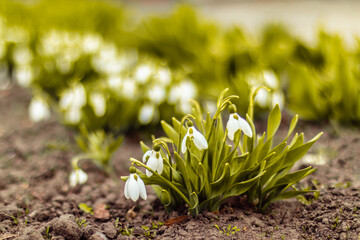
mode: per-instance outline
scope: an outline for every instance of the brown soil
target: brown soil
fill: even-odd
[[[89,175],[89,180],[85,185],[74,188],[69,187],[68,176],[71,170],[70,159],[78,151],[72,139],[72,133],[53,120],[32,125],[27,116],[27,110],[30,94],[21,88],[14,88],[0,92],[0,240],[23,239],[54,239],[58,240],[109,239],[146,238],[169,239],[358,239],[360,235],[360,220],[359,216],[360,202],[360,170],[360,131],[353,129],[341,129],[334,138],[329,132],[334,132],[331,127],[301,123],[298,131],[303,130],[308,139],[323,130],[324,134],[311,152],[325,152],[324,156],[328,158],[326,165],[313,165],[319,169],[302,183],[306,185],[317,185],[321,192],[320,197],[309,205],[304,205],[295,199],[279,202],[271,205],[268,213],[264,214],[253,211],[243,199],[235,198],[225,203],[220,212],[207,212],[193,218],[177,212],[168,214],[158,202],[149,187],[149,200],[135,203],[124,198],[123,193],[124,184],[117,179],[112,179],[101,172],[90,162],[82,162],[82,167]],[[128,174],[129,156],[141,157],[141,152],[137,136],[127,139],[114,158],[115,169],[119,177]],[[78,207],[81,202],[94,208],[94,214],[86,213]],[[127,231],[132,232],[132,236],[125,236]],[[288,124],[285,120],[283,132]],[[297,167],[303,167],[304,163]]]

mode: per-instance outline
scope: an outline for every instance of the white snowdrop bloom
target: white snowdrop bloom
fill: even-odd
[[[114,75],[112,75],[107,78],[107,82],[108,86],[112,89],[116,89],[117,90],[121,88],[123,80],[120,76]]]
[[[65,112],[64,117],[66,122],[71,124],[75,124],[79,123],[82,117],[82,112],[80,107],[74,106],[70,106],[69,108],[65,110]]]
[[[209,100],[207,101],[205,101],[206,110],[209,112],[211,116],[213,116],[217,110],[217,106],[215,101]]]
[[[86,103],[86,92],[82,84],[78,84],[71,88],[68,88],[62,95],[60,101],[60,107],[63,109],[67,109],[71,107],[74,108],[79,108],[79,109],[85,105]]]
[[[90,104],[92,107],[96,116],[99,117],[105,116],[104,115],[106,111],[106,101],[104,95],[100,93],[91,93],[90,96]]]
[[[33,97],[31,101],[29,107],[29,115],[30,119],[34,122],[38,122],[49,118],[50,116],[50,110],[48,105],[46,101],[41,98],[37,97]]]
[[[166,92],[164,88],[158,85],[155,85],[149,89],[147,93],[148,97],[153,103],[158,104],[162,103],[165,100]]]
[[[167,68],[161,68],[159,69],[158,69],[156,77],[157,81],[163,86],[168,86],[171,81],[171,71]]]
[[[124,193],[124,194],[126,198],[127,199],[131,198],[133,201],[137,201],[139,197],[139,195],[142,199],[146,200],[147,199],[147,195],[145,185],[142,179],[135,173],[131,173],[125,184]]]
[[[154,105],[150,103],[146,103],[140,108],[138,118],[139,122],[143,125],[149,124],[152,120],[155,114],[155,107]]]
[[[188,100],[181,100],[179,103],[179,108],[180,112],[186,114],[186,113],[190,113],[192,109],[192,105],[193,106],[191,102]]]
[[[266,86],[267,86],[273,89],[277,89],[279,86],[279,82],[278,78],[275,73],[271,70],[267,70],[263,72],[263,75]]]
[[[282,110],[284,107],[285,102],[285,98],[283,92],[281,91],[276,91],[272,93],[272,104],[273,108],[276,104],[278,104],[280,109]]]
[[[18,46],[14,49],[13,54],[13,59],[15,63],[15,64],[20,65],[29,65],[31,62],[33,58],[33,55],[29,47],[22,45],[23,46]]]
[[[239,130],[241,130],[245,133],[244,134],[251,138],[253,134],[250,126],[247,121],[242,118],[236,113],[231,113],[226,127],[228,131],[228,136],[231,141],[233,141],[235,133]]]
[[[265,108],[269,105],[269,94],[268,90],[267,90],[263,88],[261,88],[257,93],[256,97],[255,98],[255,103],[257,103],[260,107]]]
[[[126,99],[130,99],[130,100],[135,98],[136,88],[136,84],[132,79],[128,78],[125,78],[123,82],[121,92],[122,96],[126,98]]]
[[[196,147],[200,150],[206,149],[208,148],[208,144],[205,138],[199,131],[195,129],[196,128],[192,126],[188,128],[187,132],[182,141],[181,150],[183,154],[185,153],[187,149],[186,143],[188,136],[192,142],[193,141]]]
[[[74,187],[79,184],[79,185],[84,184],[88,179],[88,175],[81,169],[79,168],[72,171],[69,177],[69,182],[71,187]]]
[[[84,35],[82,42],[82,51],[83,49],[84,53],[89,54],[95,53],[99,50],[102,40],[100,35],[98,34],[89,34],[91,33]]]
[[[138,83],[143,84],[147,82],[151,76],[153,71],[151,66],[147,64],[144,64],[140,65],[136,68],[134,76],[135,79]]]
[[[14,76],[18,84],[23,87],[29,87],[34,77],[34,72],[31,66],[26,65],[22,65],[15,68]]]
[[[116,67],[117,66],[113,66],[116,64],[117,53],[117,49],[115,45],[110,43],[108,43],[101,45],[101,48],[100,48],[98,53],[92,57],[92,59],[91,63],[94,68],[97,72],[108,74],[115,71]]]
[[[150,168],[160,174],[160,176],[163,170],[163,160],[159,151],[153,150],[148,150],[143,156],[143,162],[146,162],[146,165]],[[153,175],[152,171],[146,170],[146,175],[149,177]]]
[[[169,97],[168,99],[169,103],[174,104],[180,101],[182,101],[184,102],[194,98],[197,96],[197,89],[195,85],[192,81],[188,80],[184,81],[179,84],[172,86],[169,93]]]

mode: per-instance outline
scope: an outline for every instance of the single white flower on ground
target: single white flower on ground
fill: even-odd
[[[208,148],[208,144],[204,136],[197,130],[193,127],[191,122],[188,122],[191,124],[187,132],[182,141],[181,149],[183,154],[185,153],[187,149],[186,142],[188,137],[193,141],[196,147],[200,150],[206,149]]]
[[[146,162],[146,165],[153,170],[157,172],[161,175],[161,174],[163,170],[163,160],[159,151],[160,149],[160,147],[158,146],[154,146],[154,150],[150,150],[145,153],[143,157],[143,162]],[[154,174],[150,171],[146,169],[146,175],[149,177],[153,175]]]
[[[72,171],[69,177],[70,186],[73,187],[74,187],[78,184],[83,184],[87,181],[88,177],[88,175],[81,169],[79,168]]]
[[[233,104],[229,106],[230,116],[226,127],[228,131],[228,135],[229,139],[233,141],[235,133],[239,130],[243,131],[245,135],[249,136],[247,137],[252,137],[252,131],[250,126],[247,121],[242,118],[236,113],[236,108]]]
[[[137,201],[139,197],[139,196],[145,200],[147,199],[147,195],[145,185],[142,179],[135,173],[131,173],[125,184],[124,193],[124,194],[126,198],[127,199],[131,198],[133,201]]]
[[[32,99],[29,106],[29,115],[30,119],[34,122],[38,122],[49,118],[50,116],[50,112],[49,107],[46,101],[41,98],[37,97],[36,97]]]
[[[155,108],[154,104],[150,103],[145,103],[144,105],[140,107],[139,112],[138,118],[139,122],[143,125],[146,125],[150,123],[153,119],[155,115]]]
[[[106,111],[106,100],[102,93],[91,93],[90,96],[90,104],[92,107],[96,116],[99,117],[105,116],[104,115]]]

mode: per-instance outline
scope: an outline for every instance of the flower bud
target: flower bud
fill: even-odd
[[[237,109],[235,105],[234,104],[230,104],[232,105],[229,105],[228,109],[230,113],[236,113],[237,111]]]

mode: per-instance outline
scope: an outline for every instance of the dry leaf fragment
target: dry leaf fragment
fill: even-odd
[[[108,210],[105,208],[107,208],[106,204],[99,204],[99,206],[98,204],[94,210],[94,215],[93,215],[96,219],[105,220],[110,219],[110,214]]]
[[[165,220],[165,224],[168,228],[169,227],[175,224],[178,224],[186,222],[188,220],[189,216],[185,215],[181,216],[167,220],[166,222]]]

